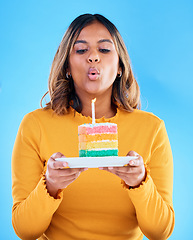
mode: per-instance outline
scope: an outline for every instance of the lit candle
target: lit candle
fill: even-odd
[[[95,124],[95,104],[96,98],[92,100],[92,124]]]

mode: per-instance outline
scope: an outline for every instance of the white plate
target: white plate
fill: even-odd
[[[64,161],[68,162],[68,166],[71,168],[84,168],[88,167],[89,168],[108,167],[118,167],[123,166],[129,163],[129,161],[133,159],[137,159],[137,157],[131,156],[120,157],[116,156],[112,156],[108,157],[83,157],[65,158],[57,158],[54,160],[60,161]]]

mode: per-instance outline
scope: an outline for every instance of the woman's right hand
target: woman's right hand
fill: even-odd
[[[66,168],[68,167],[68,163],[65,161],[57,161],[54,159],[59,158],[63,158],[65,157],[62,153],[58,152],[56,153],[55,153],[50,157],[48,161],[47,166],[46,174],[45,174],[47,190],[48,190],[49,194],[55,198],[57,197],[58,190],[66,188],[67,186],[77,179],[81,172],[82,172],[86,169],[82,168],[76,168],[70,169],[72,168]]]

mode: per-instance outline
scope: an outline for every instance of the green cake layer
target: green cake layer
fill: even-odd
[[[108,150],[79,150],[79,157],[98,157],[113,156],[118,156],[118,149],[110,149]]]

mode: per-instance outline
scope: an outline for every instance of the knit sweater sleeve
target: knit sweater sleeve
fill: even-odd
[[[139,226],[144,234],[149,239],[163,240],[168,238],[171,234],[173,230],[174,226],[174,213],[172,203],[173,179],[173,160],[170,145],[166,131],[165,126],[163,121],[161,121],[154,138],[152,144],[150,156],[150,161],[147,167],[147,176],[144,182],[137,188],[127,190],[136,210],[136,214],[138,221]]]
[[[40,156],[41,132],[37,121],[32,112],[24,117],[19,129],[14,146],[12,157],[12,192],[13,198],[12,221],[15,232],[20,238],[28,240],[40,237],[48,227],[54,213],[62,201],[63,193],[61,192],[58,194],[57,199],[52,198],[48,193],[46,187],[44,173],[44,160]]]

